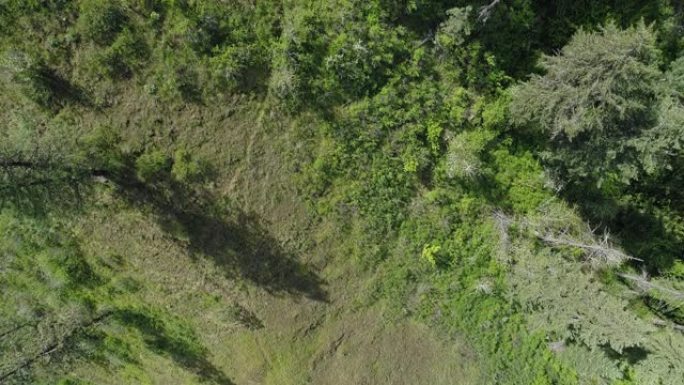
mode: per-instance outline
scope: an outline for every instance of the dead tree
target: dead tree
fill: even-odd
[[[535,235],[544,242],[555,247],[561,247],[566,246],[579,248],[585,251],[586,259],[593,265],[619,265],[628,260],[640,260],[628,255],[611,245],[609,241],[609,233],[604,233],[598,241],[592,236],[588,242],[580,241],[563,232],[557,235],[550,233],[542,233],[535,231]]]
[[[642,292],[647,293],[651,291],[656,291],[665,294],[675,301],[682,301],[680,306],[684,304],[684,292],[660,285],[649,280],[648,274],[644,273],[639,276],[622,273],[617,274],[624,279],[634,282],[637,288],[641,290]]]
[[[493,0],[492,2],[487,5],[480,8],[478,15],[478,21],[481,21],[484,25],[489,18],[494,8],[499,4],[501,0]]]

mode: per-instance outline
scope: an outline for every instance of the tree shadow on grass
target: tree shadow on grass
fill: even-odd
[[[44,64],[39,64],[35,70],[33,82],[24,82],[24,89],[30,99],[46,110],[56,113],[60,110],[68,105],[78,105],[91,108],[95,107],[88,92],[83,88],[78,86],[52,68]]]
[[[148,348],[158,354],[171,358],[175,363],[198,376],[202,382],[224,385],[230,385],[234,384],[225,374],[208,360],[206,349],[194,339],[194,335],[190,332],[181,328],[177,330],[171,328],[169,324],[152,313],[134,309],[120,309],[113,312],[113,317],[124,325],[136,328],[141,334],[144,342]]]
[[[249,280],[273,294],[287,294],[295,296],[304,296],[313,300],[327,302],[328,298],[324,282],[310,266],[297,260],[296,256],[282,247],[279,242],[266,228],[259,218],[225,201],[218,200],[209,193],[171,180],[165,180],[154,183],[127,182],[119,184],[119,192],[131,203],[151,212],[163,229],[180,241],[188,248],[195,257],[209,256],[230,277],[240,276]]]
[[[327,294],[323,288],[324,283],[310,267],[296,260],[295,256],[283,249],[278,242],[265,228],[256,216],[238,210],[235,219],[229,220],[208,213],[186,212],[178,213],[177,218],[189,236],[189,248],[194,252],[210,256],[220,265],[233,270],[272,293],[285,292],[292,294],[300,294],[319,301],[327,301]]]
[[[35,215],[43,215],[56,208],[63,214],[73,210],[77,212],[84,207],[83,199],[97,183],[106,183],[113,186],[117,194],[131,205],[151,214],[166,232],[188,249],[193,257],[210,257],[231,278],[242,277],[274,294],[289,294],[295,296],[305,296],[314,300],[327,302],[327,294],[324,288],[325,283],[310,266],[298,260],[292,252],[283,248],[258,217],[223,199],[218,199],[211,193],[190,183],[180,183],[172,177],[170,168],[160,171],[147,180],[142,181],[135,172],[134,159],[121,160],[126,165],[117,170],[82,168],[43,168],[35,179],[28,178],[23,189],[14,187],[8,202]],[[56,177],[43,177],[52,172]],[[53,195],[52,190],[58,191],[59,195]],[[0,198],[0,207],[5,203]]]

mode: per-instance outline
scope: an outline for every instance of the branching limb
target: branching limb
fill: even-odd
[[[499,4],[501,0],[493,0],[492,2],[487,5],[480,8],[478,15],[478,21],[481,21],[484,25],[488,19],[491,15],[491,13],[495,7]]]
[[[609,237],[607,233],[603,235],[599,242],[593,241],[590,243],[581,242],[562,235],[543,234],[535,231],[535,235],[544,242],[553,246],[565,246],[576,247],[585,250],[590,262],[604,262],[609,264],[618,265],[627,260],[641,260],[628,255],[609,244]]]
[[[655,290],[670,295],[672,299],[684,301],[684,292],[676,290],[666,287],[662,286],[650,281],[647,275],[643,275],[639,276],[620,273],[619,276],[625,279],[635,282],[638,288],[644,291]]]

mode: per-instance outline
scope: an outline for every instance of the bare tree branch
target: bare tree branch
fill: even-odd
[[[670,295],[675,299],[684,301],[684,292],[683,292],[659,285],[650,281],[647,275],[644,274],[640,276],[625,274],[620,272],[619,276],[625,279],[635,282],[637,286],[644,291],[652,290],[656,290],[661,292]]]
[[[35,326],[35,323],[31,322],[27,322],[22,324],[17,325],[12,328],[1,333],[0,334],[0,338],[3,338],[8,335],[18,331],[28,326]]]
[[[510,246],[510,242],[509,229],[512,223],[512,219],[508,216],[501,210],[494,210],[493,217],[495,221],[497,230],[499,234],[499,244],[501,253],[505,253],[509,250]]]
[[[576,247],[585,250],[590,262],[602,262],[619,265],[626,260],[640,260],[640,259],[630,256],[609,244],[609,236],[606,232],[598,242],[592,240],[591,243],[580,242],[562,234],[558,235],[544,234],[535,231],[536,236],[543,241],[553,246],[565,246]]]
[[[481,21],[484,25],[488,19],[491,15],[492,10],[499,4],[501,0],[494,0],[489,4],[480,8],[478,15],[478,21]]]

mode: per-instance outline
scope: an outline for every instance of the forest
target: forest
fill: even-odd
[[[372,385],[684,385],[684,2],[671,0],[0,0],[0,384],[75,385],[159,384]]]

